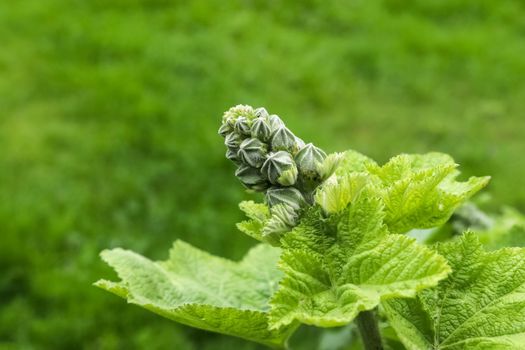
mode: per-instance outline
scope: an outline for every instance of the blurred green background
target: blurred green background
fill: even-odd
[[[254,349],[259,347],[243,341],[174,324],[91,286],[97,278],[114,276],[98,257],[99,250],[119,246],[134,250],[154,259],[164,259],[172,241],[178,238],[222,256],[237,259],[255,242],[236,231],[234,223],[242,219],[237,202],[248,197],[232,174],[235,168],[224,159],[225,148],[216,132],[223,111],[239,102],[264,107],[284,118],[296,135],[329,151],[355,149],[382,162],[398,153],[438,150],[451,153],[462,166],[463,175],[493,175],[493,180],[486,191],[492,195],[491,208],[496,211],[503,203],[525,210],[525,44],[525,4],[520,1],[468,0],[280,1],[56,0],[0,1],[0,349]]]

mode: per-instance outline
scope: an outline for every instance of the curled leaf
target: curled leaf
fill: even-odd
[[[170,258],[165,261],[154,262],[133,252],[118,248],[102,252],[101,256],[118,274],[121,281],[115,282],[100,279],[95,285],[125,299],[129,302],[147,309],[172,320],[197,328],[239,337],[273,347],[282,347],[286,340],[295,329],[297,325],[269,331],[267,317],[269,307],[268,301],[273,293],[282,274],[276,267],[279,250],[266,245],[258,245],[249,252],[242,261],[236,262],[217,257],[195,248],[184,242],[176,241],[170,253]]]

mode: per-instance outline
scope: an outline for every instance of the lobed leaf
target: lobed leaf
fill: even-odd
[[[472,177],[465,182],[455,181],[458,175],[457,166],[450,156],[440,153],[416,154],[404,154],[394,157],[384,165],[380,166],[372,160],[354,151],[349,151],[344,154],[341,164],[336,173],[336,177],[359,176],[366,176],[368,184],[375,186],[383,202],[385,210],[385,223],[392,233],[404,233],[414,229],[422,229],[436,227],[445,223],[459,206],[488,183],[490,177]]]
[[[413,229],[420,229],[436,227],[445,223],[453,213],[455,209],[488,183],[490,177],[471,177],[467,182],[459,182],[455,180],[459,173],[456,169],[456,165],[450,156],[439,153],[430,153],[422,155],[409,155],[405,154],[394,157],[382,167],[375,165],[368,166],[369,172],[377,177],[380,191],[385,207],[385,221],[391,232],[403,233]]]
[[[383,221],[385,214],[381,200],[371,189],[365,188],[356,195],[354,199],[343,212],[326,217],[320,207],[313,207],[305,213],[300,224],[282,239],[283,253],[279,265],[285,276],[280,284],[279,289],[271,301],[270,326],[274,329],[290,324],[297,320],[303,323],[324,327],[340,326],[351,322],[360,311],[373,309],[383,300],[395,297],[405,297],[414,296],[419,289],[436,285],[438,281],[446,277],[450,270],[444,259],[428,248],[417,244],[415,240],[403,235],[390,235]]]
[[[525,349],[525,248],[506,248],[491,252],[485,252],[475,234],[467,233],[457,241],[437,246],[437,251],[447,259],[453,270],[452,274],[435,288],[421,291],[415,299],[399,299],[385,301],[382,306],[392,326],[407,349]]]
[[[280,250],[262,244],[255,247],[238,263],[211,255],[178,240],[171,249],[168,261],[154,262],[133,252],[121,249],[106,250],[101,253],[102,259],[114,268],[121,280],[117,282],[102,280],[96,282],[96,286],[111,292],[135,304],[175,321],[197,328],[239,337],[274,347],[280,347],[295,329],[295,325],[269,330],[267,318],[269,306],[268,301],[276,289],[282,274],[276,266]]]

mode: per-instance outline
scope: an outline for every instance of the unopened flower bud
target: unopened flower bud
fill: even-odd
[[[269,117],[269,113],[267,111],[264,107],[260,107],[256,109],[255,110],[255,115],[257,118],[261,118],[266,119]]]
[[[260,168],[264,162],[266,157],[267,152],[267,148],[266,144],[255,138],[250,138],[244,140],[239,147],[239,151],[238,155],[241,161],[253,167]]]
[[[236,170],[235,175],[241,182],[244,186],[255,191],[264,191],[269,185],[267,181],[264,176],[260,173],[259,169],[246,165],[242,165]]]
[[[276,151],[277,150],[282,150],[290,152],[296,148],[296,138],[294,134],[290,130],[283,125],[273,132],[271,142],[272,150]]]
[[[251,133],[252,137],[256,138],[264,142],[266,142],[270,140],[271,136],[271,128],[269,123],[266,118],[261,117],[256,119],[252,122]]]
[[[235,149],[233,148],[238,148],[240,144],[242,141],[242,137],[238,134],[234,132],[232,132],[225,137],[225,144],[228,148]]]
[[[300,191],[293,187],[288,187],[284,188],[280,187],[272,187],[267,190],[266,195],[266,200],[269,206],[273,207],[280,204],[284,204],[293,208],[298,209],[305,205],[306,201]]]
[[[269,154],[261,169],[262,173],[266,176],[272,184],[280,184],[284,186],[289,186],[294,184],[297,178],[297,169],[295,164],[290,154],[283,151],[279,151],[274,153]]]
[[[301,175],[309,179],[316,179],[320,177],[318,173],[318,169],[326,157],[326,153],[319,148],[314,146],[311,142],[298,151],[295,157],[295,161]]]
[[[236,118],[233,116],[229,116],[225,118],[223,122],[224,123],[228,124],[232,129],[233,129],[233,128],[235,124]]]
[[[225,122],[224,122],[219,129],[218,134],[224,137],[226,137],[229,133],[233,132],[233,128],[229,123]]]
[[[241,162],[240,161],[238,155],[238,148],[228,148],[226,154],[226,158],[237,164]]]
[[[250,186],[249,189],[254,191],[257,192],[264,192],[272,185],[267,181],[263,182],[262,182]]]
[[[227,111],[224,113],[223,118],[223,122],[226,121],[230,123],[233,126],[235,122],[238,118],[242,116],[245,117],[250,120],[254,118],[255,116],[253,107],[246,105],[237,105],[233,107],[232,107]]]
[[[330,176],[337,167],[338,159],[328,156],[321,150],[311,144],[305,145],[304,141],[294,135],[277,115],[271,115],[262,107],[255,109],[246,105],[237,105],[225,112],[223,116],[219,134],[225,138],[224,142],[227,147],[226,157],[231,160],[239,167],[235,174],[246,187],[255,191],[266,192],[269,186],[285,189],[289,188],[287,195],[300,198],[299,202],[313,203],[313,195],[315,190],[324,180]]]
[[[242,116],[237,118],[234,128],[236,132],[242,135],[248,136],[251,134],[251,130],[250,123],[248,119],[248,118]]]
[[[284,126],[284,122],[276,115],[271,115],[269,118],[270,125],[272,132],[283,126]]]

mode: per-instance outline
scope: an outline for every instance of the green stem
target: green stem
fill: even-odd
[[[373,310],[369,311],[363,311],[358,315],[356,320],[361,336],[364,346],[366,350],[384,350],[375,314]]]

